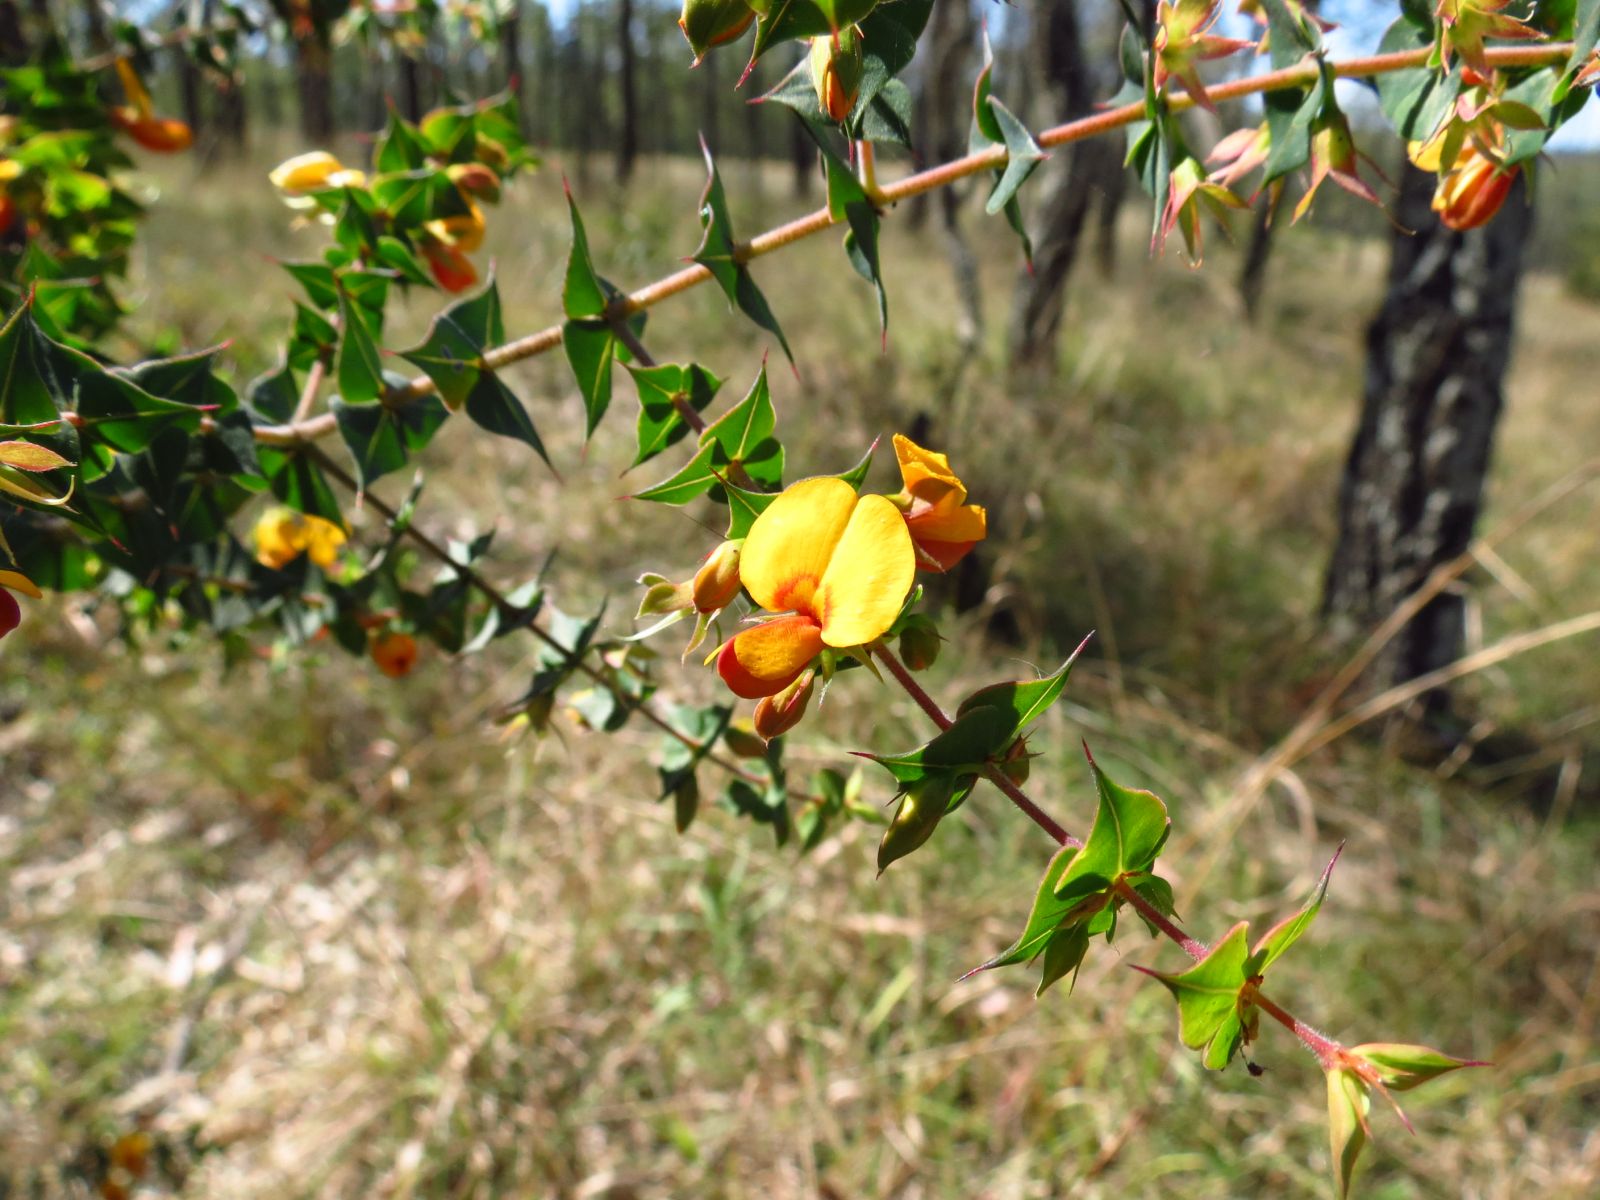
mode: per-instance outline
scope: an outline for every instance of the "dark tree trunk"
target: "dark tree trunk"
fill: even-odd
[[[200,69],[190,54],[180,47],[174,52],[178,59],[178,68],[182,109],[185,121],[198,141],[205,129],[205,116],[202,104],[202,81]]]
[[[400,91],[400,110],[403,117],[412,122],[419,122],[424,112],[422,73],[422,63],[410,53],[401,53],[399,57]]]
[[[817,163],[817,153],[814,145],[799,119],[790,120],[790,158],[793,171],[793,190],[795,198],[803,200],[809,196]]]
[[[1429,209],[1433,178],[1407,167],[1397,207],[1397,221],[1417,234],[1395,233],[1385,302],[1368,329],[1363,411],[1340,488],[1338,541],[1325,580],[1324,611],[1337,633],[1354,634],[1376,625],[1421,584],[1434,568],[1466,550],[1479,512],[1512,342],[1515,295],[1533,215],[1521,180],[1491,224],[1464,234],[1445,229]],[[1392,643],[1375,669],[1379,684],[1411,679],[1456,659],[1463,644],[1464,601],[1446,593],[1429,603]],[[1447,698],[1431,697],[1433,711],[1441,711]]]
[[[301,38],[297,43],[296,80],[299,101],[301,133],[308,142],[324,142],[332,136],[334,129],[332,98],[331,55],[328,46],[314,35]]]
[[[1257,318],[1265,284],[1266,268],[1270,258],[1274,229],[1273,206],[1265,199],[1259,200],[1253,216],[1249,240],[1237,282],[1238,293],[1247,318],[1252,322]]]
[[[1065,300],[1065,286],[1078,256],[1086,221],[1096,196],[1121,169],[1121,151],[1111,138],[1079,142],[1057,156],[1062,162],[1053,165],[1035,240],[1034,270],[1020,277],[1015,299],[1010,341],[1013,363],[1024,368],[1047,368],[1053,365]],[[1074,4],[1045,3],[1038,12],[1038,41],[1042,54],[1042,69],[1055,110],[1065,119],[1089,113],[1095,99],[1095,80],[1087,65],[1083,36]]]
[[[526,81],[521,59],[521,43],[522,21],[520,0],[511,0],[499,29],[500,61],[504,87],[514,96],[518,122],[523,134],[527,135],[526,100]]]
[[[15,66],[26,62],[30,53],[29,44],[24,31],[22,14],[14,0],[0,0],[0,65]]]
[[[626,184],[632,176],[638,153],[638,119],[635,72],[635,47],[633,21],[633,0],[619,0],[618,19],[620,118],[616,147],[616,178],[619,184]]]

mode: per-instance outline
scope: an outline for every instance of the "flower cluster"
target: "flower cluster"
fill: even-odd
[[[742,539],[722,542],[691,581],[675,584],[655,574],[642,577],[648,589],[641,613],[697,613],[704,624],[746,594],[759,612],[712,653],[718,675],[737,697],[756,700],[755,731],[768,740],[792,727],[805,714],[819,669],[827,678],[838,655],[863,659],[899,623],[908,624],[902,635],[914,649],[914,667],[932,662],[938,639],[925,617],[902,617],[917,571],[947,572],[987,535],[985,508],[969,503],[966,489],[945,457],[898,435],[893,439],[903,487],[896,495],[859,494],[849,481],[835,476],[809,478],[793,484],[768,502]]]
[[[473,161],[433,162],[448,182],[442,184],[451,211],[421,220],[415,227],[403,231],[413,239],[437,286],[450,293],[462,292],[477,283],[479,275],[469,256],[481,248],[487,225],[479,201],[498,203],[502,178],[495,165],[506,166],[505,151],[480,133],[475,137]],[[397,214],[384,212],[377,202],[375,191],[385,176],[370,181],[366,172],[347,166],[332,154],[319,149],[290,158],[269,173],[270,180],[290,206],[299,209],[323,208],[325,220],[334,220],[334,207],[325,201],[329,194],[347,191],[363,195],[362,209],[372,208],[379,223],[394,220]],[[430,121],[447,124],[440,114],[431,114],[421,123],[424,131]],[[433,203],[436,208],[442,203],[436,196]]]

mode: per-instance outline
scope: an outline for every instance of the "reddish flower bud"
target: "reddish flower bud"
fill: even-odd
[[[854,28],[843,28],[833,35],[813,38],[811,42],[810,64],[813,82],[820,105],[832,121],[843,122],[854,108],[863,78],[865,64],[860,39]]]
[[[477,280],[476,270],[470,259],[458,248],[437,241],[427,240],[422,244],[422,251],[439,286],[447,292],[456,293],[471,287]]]
[[[762,698],[755,708],[753,722],[756,734],[768,742],[792,729],[804,716],[813,691],[814,672],[806,671],[785,689],[775,695]]]
[[[756,12],[743,0],[685,0],[678,25],[689,42],[697,64],[711,48],[734,40],[743,34],[755,18]]]
[[[741,588],[739,565],[742,540],[722,542],[711,554],[693,579],[693,597],[696,610],[702,613],[711,613],[726,607],[739,595]]]
[[[110,120],[142,147],[160,153],[176,153],[187,149],[192,145],[193,135],[189,126],[180,120],[141,115],[131,108],[119,107],[110,110]]]
[[[416,640],[410,634],[398,631],[392,631],[373,638],[369,647],[370,657],[384,675],[391,678],[400,678],[409,674],[418,662],[419,650]]]
[[[1029,777],[1031,756],[1028,752],[1025,739],[1019,737],[1010,745],[1002,759],[1000,766],[1001,771],[1014,785],[1021,786],[1026,783]]]
[[[1485,156],[1469,143],[1463,147],[1453,169],[1440,178],[1432,204],[1434,210],[1448,228],[1463,231],[1473,229],[1485,224],[1496,214],[1510,192],[1520,166],[1504,167]]]
[[[499,199],[501,189],[499,176],[487,166],[481,163],[454,163],[446,168],[446,172],[459,189],[468,194],[484,198],[493,202]]]

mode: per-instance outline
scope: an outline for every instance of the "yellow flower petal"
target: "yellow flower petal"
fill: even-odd
[[[895,434],[893,442],[905,489],[914,497],[933,503],[952,493],[956,495],[955,503],[959,504],[965,501],[967,493],[962,483],[950,467],[947,455],[922,448],[903,435]]]
[[[291,195],[302,194],[331,186],[331,178],[344,171],[343,165],[330,153],[321,150],[305,153],[288,159],[270,173],[269,178],[273,185]]]
[[[758,516],[748,533],[741,556],[739,577],[759,606],[771,611],[812,611],[816,590],[857,504],[858,496],[848,483],[836,478],[814,478],[791,485]]]
[[[900,510],[885,496],[870,495],[859,498],[822,576],[812,608],[822,624],[822,641],[833,647],[848,647],[871,642],[884,634],[894,622],[912,585],[915,573],[915,556],[909,531]]]

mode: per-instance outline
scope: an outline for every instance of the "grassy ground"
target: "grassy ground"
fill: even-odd
[[[343,657],[310,653],[223,670],[215,649],[162,631],[123,641],[79,603],[37,614],[0,656],[0,1195],[91,1195],[115,1137],[143,1127],[156,1143],[150,1196],[970,1197],[1327,1195],[1322,1083],[1312,1061],[1272,1029],[1256,1049],[1267,1075],[1207,1075],[1178,1044],[1171,1002],[1127,964],[1177,965],[1177,951],[1130,934],[1037,1003],[1025,970],[955,980],[1014,936],[1051,847],[994,794],[981,795],[916,858],[873,880],[873,830],[849,826],[804,860],[718,810],[680,837],[653,796],[646,735],[505,741],[485,716],[526,684],[527,645],[456,663],[433,658],[398,685]],[[1074,288],[1058,381],[1012,384],[998,356],[1017,257],[1002,228],[973,216],[990,321],[977,362],[954,351],[948,274],[936,239],[887,224],[893,339],[879,355],[871,299],[828,237],[757,269],[803,365],[772,376],[793,475],[845,467],[871,438],[925,414],[993,515],[991,604],[1011,611],[1021,645],[987,643],[979,614],[962,621],[929,684],[942,698],[1055,659],[1094,626],[1096,646],[1045,729],[1030,791],[1078,832],[1091,812],[1078,737],[1115,773],[1168,799],[1178,829],[1165,858],[1185,916],[1202,936],[1292,909],[1340,839],[1349,843],[1319,924],[1275,973],[1273,994],[1341,1040],[1423,1040],[1497,1065],[1444,1080],[1412,1099],[1416,1139],[1379,1111],[1366,1194],[1381,1197],[1592,1197],[1600,1187],[1596,820],[1565,791],[1528,797],[1526,777],[1488,790],[1347,738],[1253,801],[1237,782],[1340,661],[1311,619],[1383,251],[1308,228],[1281,244],[1264,328],[1241,322],[1224,248],[1202,273],[1143,260],[1132,223],[1116,281]],[[516,372],[566,483],[524,452],[452,421],[432,450],[424,522],[456,536],[498,527],[493,574],[526,579],[554,549],[557,596],[577,610],[649,567],[683,572],[704,536],[680,513],[619,503],[633,417],[625,383],[608,426],[585,454],[565,365],[547,357]],[[242,374],[264,365],[292,294],[262,256],[314,254],[317,231],[294,232],[265,187],[261,162],[199,181],[169,166],[142,251],[133,331],[194,346],[230,337]],[[1487,517],[1489,526],[1600,446],[1600,411],[1586,401],[1600,312],[1532,277]],[[1476,580],[1474,636],[1489,639],[1587,609],[1599,584],[1594,492],[1571,499],[1503,547],[1506,583]],[[1595,745],[1593,641],[1554,646],[1467,682],[1462,695],[1489,721],[1538,734],[1577,763]],[[653,163],[626,208],[599,181],[577,185],[603,271],[632,285],[664,272],[697,241],[692,166]],[[490,235],[514,333],[553,321],[566,235],[556,169],[516,187]],[[910,705],[865,685],[836,690],[790,754],[801,765],[839,765],[856,745],[896,746],[926,734]],[[662,357],[696,356],[743,390],[766,347],[703,289],[653,314],[648,341]],[[792,210],[778,176],[758,181],[733,166],[727,183],[746,231]],[[674,694],[711,698],[708,672],[668,670]],[[420,297],[391,346],[425,323],[431,301]]]

